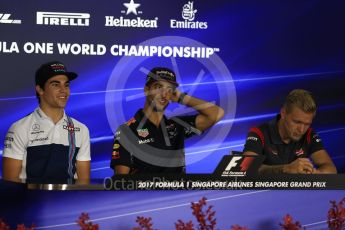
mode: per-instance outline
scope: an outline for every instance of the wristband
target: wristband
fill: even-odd
[[[183,101],[184,97],[188,94],[186,93],[181,93],[178,99],[178,103],[183,104]]]

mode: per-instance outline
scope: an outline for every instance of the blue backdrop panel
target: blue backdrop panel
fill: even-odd
[[[131,118],[134,112],[144,104],[143,87],[147,70],[155,66],[166,66],[176,70],[181,90],[197,97],[217,103],[225,109],[226,114],[222,121],[200,136],[194,137],[186,142],[187,173],[211,173],[222,157],[232,150],[242,150],[246,134],[251,127],[272,119],[279,110],[287,93],[294,88],[302,88],[312,91],[318,100],[319,110],[312,126],[321,136],[325,146],[340,172],[345,170],[344,156],[341,145],[345,135],[345,66],[345,32],[343,28],[345,3],[341,1],[236,1],[216,0],[208,2],[180,0],[176,1],[134,0],[138,7],[127,8],[124,4],[130,0],[74,1],[61,0],[57,2],[43,1],[25,2],[14,0],[0,2],[0,62],[2,82],[0,88],[0,139],[4,140],[7,131],[12,123],[31,112],[37,105],[34,88],[34,72],[42,63],[53,60],[59,60],[65,63],[70,70],[80,75],[71,85],[72,94],[65,111],[87,125],[90,129],[92,158],[92,178],[104,178],[113,174],[109,167],[114,132],[117,126]],[[238,192],[153,192],[139,193],[148,197],[148,203],[136,201],[127,206],[125,200],[137,193],[124,192],[120,193],[60,193],[54,201],[42,191],[41,201],[29,208],[38,211],[29,215],[41,226],[57,225],[72,222],[80,211],[91,212],[93,218],[101,218],[169,206],[178,207],[162,211],[168,216],[175,216],[168,221],[171,227],[174,219],[183,218],[178,214],[182,209],[189,213],[187,206],[180,206],[205,195],[214,202],[220,215],[228,215],[227,207],[217,198],[231,196]],[[246,219],[247,226],[267,226],[282,216],[284,211],[298,214],[303,223],[313,223],[326,218],[303,212],[300,205],[292,205],[285,209],[284,205],[298,197],[306,197],[324,209],[329,199],[340,198],[341,192],[324,191],[315,193],[300,191],[272,192],[252,193],[245,202],[253,206],[250,220]],[[161,56],[117,54],[117,46],[127,46],[150,47],[191,47],[208,48],[213,53],[206,57],[172,56],[167,53]],[[132,223],[135,215],[126,215],[123,221],[116,217],[99,221],[102,227],[117,225],[127,227],[125,220]],[[135,21],[146,20],[152,27],[139,27],[146,23],[129,26],[112,26],[124,19]],[[167,115],[188,114],[189,110],[181,105],[169,105]],[[70,213],[52,212],[48,205],[50,201],[53,206],[66,205]],[[172,28],[175,21],[191,24],[206,28]],[[58,49],[60,44],[71,45],[72,50],[67,54]],[[66,201],[81,194],[85,202],[75,203]],[[245,217],[231,207],[237,223]],[[61,20],[67,13],[76,15],[77,19]],[[101,206],[111,201],[123,203],[122,207],[109,205]],[[240,204],[241,199],[235,196],[228,200]],[[157,199],[162,205],[150,205],[151,199]],[[152,215],[157,221],[163,217],[152,211]],[[230,222],[223,222],[221,228],[230,226]],[[265,212],[258,211],[261,206],[268,208]],[[3,149],[3,141],[0,141],[0,155]],[[91,50],[79,50],[83,45]],[[282,206],[272,200],[278,201],[284,200]],[[302,205],[311,204],[303,199]],[[175,200],[166,198],[174,195]],[[93,203],[86,202],[92,197]],[[248,210],[241,206],[240,210]],[[326,198],[321,201],[321,195]]]

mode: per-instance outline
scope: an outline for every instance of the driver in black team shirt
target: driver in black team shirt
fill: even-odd
[[[337,173],[336,169],[330,157],[324,148],[321,140],[317,133],[312,130],[311,125],[317,109],[315,101],[309,92],[301,89],[297,89],[290,92],[279,114],[272,121],[250,129],[243,151],[245,155],[265,155],[265,160],[259,170],[260,174],[269,173],[288,173],[309,174],[332,173]]]
[[[147,76],[146,83],[144,89],[146,98],[144,108],[137,111],[134,117],[119,127],[115,135],[112,155],[111,166],[114,170],[115,174],[158,173],[175,173],[177,174],[185,172],[184,140],[189,137],[195,134],[199,134],[216,123],[223,117],[224,113],[223,109],[213,104],[178,91],[175,72],[167,68],[158,67],[151,70]],[[193,108],[199,113],[191,116],[182,116],[167,118],[164,114],[165,110],[170,102],[179,103]]]

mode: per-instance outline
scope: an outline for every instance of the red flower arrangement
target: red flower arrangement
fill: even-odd
[[[230,227],[232,228],[230,229],[235,230],[248,230],[248,228],[246,227],[241,227],[241,226],[237,224]]]
[[[207,206],[207,200],[204,196],[202,199],[195,203],[191,202],[192,213],[195,217],[198,223],[197,230],[214,230],[216,225],[216,220],[215,216],[216,212],[212,210],[213,206]],[[330,201],[331,207],[328,212],[328,228],[331,230],[340,230],[344,228],[345,224],[345,197],[338,203],[335,201]],[[294,222],[291,215],[288,214],[283,217],[283,223],[278,223],[282,230],[299,230],[303,227],[298,220]],[[77,222],[82,230],[98,230],[99,228],[98,224],[93,224],[90,220],[88,213],[81,213]],[[138,216],[136,222],[140,225],[132,230],[154,230],[153,227],[152,218],[149,218]],[[194,225],[192,221],[184,222],[182,220],[178,220],[175,224],[175,230],[194,230]],[[34,223],[28,228],[23,224],[17,225],[17,230],[34,230],[35,228]],[[9,230],[9,227],[4,220],[0,218],[0,230]],[[236,224],[231,226],[231,230],[248,230],[248,227],[242,227]],[[303,229],[307,229],[304,226]]]
[[[86,213],[81,213],[81,215],[80,215],[78,220],[77,221],[78,225],[80,226],[82,230],[98,230],[99,228],[98,224],[93,224],[90,220],[89,215]]]
[[[178,230],[194,230],[194,226],[192,222],[193,221],[190,221],[186,223],[185,224],[182,220],[178,220],[177,224],[176,222],[175,225],[175,229]]]
[[[9,227],[4,221],[1,217],[0,220],[0,230],[8,230],[9,228]]]
[[[152,222],[152,218],[147,218],[139,216],[138,216],[136,220],[136,221],[139,225],[139,227],[136,227],[132,229],[134,230],[153,230],[152,226],[153,226]]]
[[[328,212],[328,219],[327,224],[328,222],[328,228],[331,230],[339,230],[343,229],[345,220],[345,210],[344,206],[345,202],[345,198],[343,198],[337,205],[336,201],[330,201],[331,205],[331,207]]]
[[[198,224],[198,230],[214,230],[216,223],[215,214],[216,212],[212,210],[213,206],[211,205],[207,207],[206,207],[207,201],[208,200],[204,197],[196,203],[192,202],[191,203],[191,209],[193,210],[192,214],[194,215],[197,220]],[[191,220],[185,224],[182,220],[178,220],[177,224],[176,222],[174,227],[178,230],[194,230],[194,226]],[[204,210],[204,206],[206,209],[207,210]]]
[[[17,226],[17,230],[34,230],[35,228],[34,224],[31,225],[31,227],[27,228],[26,227],[24,224],[18,224]]]
[[[287,215],[283,217],[283,219],[284,223],[279,223],[279,224],[283,230],[297,230],[301,229],[302,226],[301,225],[299,221],[293,222],[293,219],[291,215],[287,214]],[[302,229],[306,229],[305,227]]]

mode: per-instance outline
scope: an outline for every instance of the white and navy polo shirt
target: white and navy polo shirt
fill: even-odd
[[[90,161],[90,140],[88,128],[83,124],[68,116],[64,113],[63,118],[55,124],[39,107],[34,112],[12,124],[6,136],[5,140],[3,156],[5,157],[22,160],[22,170],[20,174],[20,179],[24,180],[26,179],[39,180],[43,179],[47,180],[71,179],[75,178],[76,170],[76,161]]]

